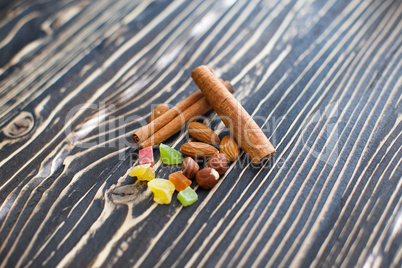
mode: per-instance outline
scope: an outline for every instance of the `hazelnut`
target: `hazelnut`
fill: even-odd
[[[157,105],[151,113],[150,118],[149,116],[148,123],[149,123],[162,115],[170,109],[168,105],[164,103]]]
[[[204,189],[210,189],[218,182],[219,178],[219,174],[215,169],[208,167],[207,167],[197,172],[196,176],[196,180],[199,186]]]
[[[186,157],[183,162],[181,167],[183,175],[187,177],[188,178],[194,178],[199,170],[199,166],[197,162],[193,159],[190,157]]]
[[[217,153],[217,154],[212,155],[209,159],[206,165],[208,167],[210,167],[216,170],[219,174],[219,175],[223,175],[226,171],[228,167],[228,159],[225,155],[221,153]]]

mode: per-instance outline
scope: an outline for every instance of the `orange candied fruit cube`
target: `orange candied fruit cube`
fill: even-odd
[[[169,175],[169,181],[170,181],[174,184],[176,191],[180,192],[181,191],[185,189],[192,184],[192,183],[193,182],[183,175],[181,171],[178,171]]]

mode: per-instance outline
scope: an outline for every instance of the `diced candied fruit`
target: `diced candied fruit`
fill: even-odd
[[[174,184],[176,191],[180,192],[181,191],[185,189],[189,186],[191,185],[191,183],[193,182],[183,175],[181,171],[178,171],[169,175],[169,181],[170,181]]]
[[[138,176],[139,176],[143,175],[150,166],[150,164],[146,164],[148,165],[140,165],[133,167],[129,174],[129,175],[133,177]]]
[[[147,165],[140,165],[136,166],[130,171],[129,176],[136,177],[140,181],[150,181],[154,179],[155,177],[155,172],[153,168],[152,168],[150,164],[145,164]]]
[[[159,204],[170,204],[171,202],[172,196],[174,192],[175,188],[174,184],[168,180],[162,179],[155,179],[149,182],[148,181],[148,186],[152,191],[154,195],[154,201],[158,203]]]
[[[152,168],[153,167],[154,161],[153,153],[153,149],[151,145],[150,147],[148,147],[144,148],[139,151],[139,155],[138,160],[139,158],[139,165],[150,164]]]
[[[161,143],[159,149],[160,149],[160,153],[161,161],[165,164],[169,165],[176,164],[181,164],[182,162],[182,156],[180,152],[166,145]]]
[[[196,192],[190,187],[188,187],[182,191],[179,192],[177,196],[178,200],[181,202],[184,207],[188,206],[192,204],[198,200],[198,196]]]

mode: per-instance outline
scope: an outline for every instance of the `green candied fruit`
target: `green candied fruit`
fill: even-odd
[[[190,187],[188,187],[182,191],[179,192],[177,196],[178,199],[182,204],[185,207],[190,205],[197,201],[198,199],[197,193]]]
[[[161,143],[159,148],[160,150],[160,154],[161,160],[164,164],[168,165],[177,164],[181,164],[182,162],[182,156],[180,152],[162,143]]]

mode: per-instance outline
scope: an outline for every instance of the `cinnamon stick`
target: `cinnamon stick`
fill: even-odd
[[[188,122],[196,117],[201,116],[208,112],[212,108],[208,102],[205,97],[203,97],[180,114],[144,141],[137,145],[138,149],[145,148],[151,146],[155,147],[172,136],[180,131],[186,124]],[[225,91],[233,93],[234,89],[229,81],[218,80],[223,86],[224,84]]]
[[[266,136],[261,129],[242,106],[213,73],[207,66],[201,66],[194,69],[191,76],[204,95],[204,96],[212,107],[215,110],[240,146],[248,155],[254,164],[258,164],[272,156],[276,151]]]
[[[189,120],[197,116],[201,116],[209,111],[211,107],[205,98],[202,98],[189,107],[167,124],[158,131],[141,143],[139,144],[138,149],[145,148],[151,146],[155,147],[175,134],[181,130]]]
[[[202,91],[197,91],[182,101],[180,103],[152,121],[147,125],[141,128],[134,133],[132,137],[134,143],[139,143],[145,140],[153,134],[159,130],[171,121],[178,115],[203,97]]]

